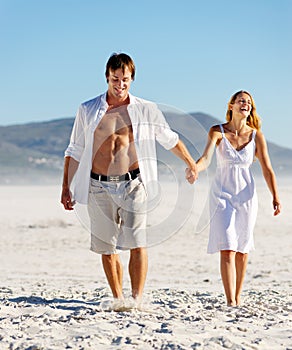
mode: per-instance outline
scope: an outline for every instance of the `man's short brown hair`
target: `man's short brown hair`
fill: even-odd
[[[114,71],[121,68],[124,74],[125,66],[126,68],[127,66],[131,73],[131,77],[133,81],[135,77],[135,65],[131,57],[128,55],[124,53],[115,53],[110,56],[106,65],[106,70],[105,75],[108,83],[108,79],[110,70]]]

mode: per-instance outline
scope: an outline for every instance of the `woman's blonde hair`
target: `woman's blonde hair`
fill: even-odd
[[[232,120],[232,111],[229,106],[234,104],[236,99],[240,94],[244,93],[248,95],[250,95],[249,96],[251,100],[251,110],[250,114],[247,119],[247,125],[254,129],[259,130],[260,130],[261,126],[261,121],[260,117],[257,113],[256,110],[256,106],[253,98],[249,92],[242,90],[240,90],[233,95],[228,103],[228,108],[226,114],[226,119],[228,122]]]

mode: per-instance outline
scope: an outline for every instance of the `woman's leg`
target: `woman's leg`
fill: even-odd
[[[236,286],[236,269],[235,258],[236,252],[228,250],[222,250],[220,253],[220,267],[222,280],[225,292],[228,307],[229,306],[236,306],[236,300],[235,296]]]
[[[240,305],[241,300],[240,299],[242,289],[247,267],[248,258],[248,254],[244,254],[239,252],[237,252],[235,257],[236,275],[236,290],[235,295],[236,305]]]

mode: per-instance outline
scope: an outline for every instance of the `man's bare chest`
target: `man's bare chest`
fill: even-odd
[[[132,135],[132,126],[130,118],[127,112],[126,108],[117,108],[119,109],[112,110],[106,113],[101,120],[98,125],[95,131],[95,136],[101,136],[105,137],[122,135],[120,136]]]

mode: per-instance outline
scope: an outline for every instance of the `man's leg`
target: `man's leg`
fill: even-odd
[[[117,298],[122,299],[123,297],[122,287],[123,273],[123,268],[118,254],[104,255],[103,253],[102,257],[102,261],[104,270],[110,287],[114,298]]]
[[[140,299],[142,296],[143,291],[146,279],[147,272],[148,268],[148,263],[147,248],[136,248],[130,250],[129,272],[131,281],[132,293],[133,298]]]

